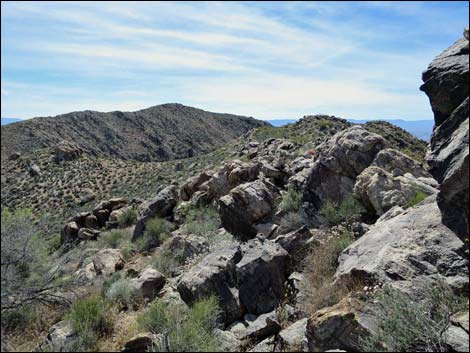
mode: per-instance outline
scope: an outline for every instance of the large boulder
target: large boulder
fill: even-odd
[[[307,328],[307,335],[309,351],[316,352],[322,352],[330,350],[343,350],[355,352],[361,350],[360,338],[364,337],[374,330],[376,324],[374,321],[374,312],[371,307],[358,298],[352,296],[348,296],[339,303],[333,306],[322,309],[316,312],[312,317],[308,319]]]
[[[304,318],[297,321],[291,325],[284,329],[279,333],[280,344],[282,348],[282,351],[286,351],[290,352],[295,351],[300,351],[304,352],[308,351],[307,329],[307,325],[308,319]]]
[[[422,282],[427,280],[431,286],[433,281],[440,278],[446,282],[457,292],[468,291],[468,260],[465,254],[465,245],[449,228],[442,224],[440,211],[435,200],[435,196],[431,196],[420,204],[395,216],[376,223],[369,231],[343,251],[339,258],[339,264],[336,274],[337,280],[356,278],[361,279],[366,279],[373,282],[389,283],[403,288],[412,286],[418,280]]]
[[[308,201],[313,208],[313,211],[318,210],[327,199],[338,203],[342,201],[346,196],[352,192],[355,182],[356,177],[366,168],[372,163],[378,152],[386,147],[386,141],[379,135],[369,132],[365,129],[359,126],[354,126],[336,134],[330,139],[318,147],[317,151],[318,157],[310,170],[306,181],[303,186],[303,195],[304,201]]]
[[[281,328],[280,324],[277,319],[275,310],[272,312],[268,313],[257,316],[248,314],[244,316],[244,321],[234,326],[238,329],[233,330],[233,332],[237,338],[243,341],[250,340],[261,340],[267,337],[278,333]]]
[[[431,173],[441,186],[437,201],[442,213],[443,223],[456,232],[461,239],[468,242],[469,226],[469,41],[467,36],[459,40],[435,58],[430,64],[422,76],[424,83],[420,88],[429,98],[434,115],[435,125],[431,139],[431,149],[427,157]]]
[[[429,184],[429,179],[425,178],[415,178],[412,174],[408,173],[396,176],[377,166],[370,166],[363,171],[357,178],[353,191],[355,196],[367,209],[380,216],[393,207],[396,206],[406,207],[416,195],[421,194],[428,196],[436,193],[439,191]]]
[[[84,152],[84,150],[78,146],[73,143],[64,140],[60,142],[54,146],[54,159],[56,163],[61,163],[79,158]]]
[[[142,272],[138,277],[130,280],[130,286],[139,297],[148,299],[153,300],[164,286],[166,281],[165,276],[158,271],[152,268],[145,268]]]
[[[243,249],[243,258],[236,265],[236,275],[239,291],[240,300],[245,307],[248,313],[259,315],[272,311],[279,305],[284,297],[284,285],[287,275],[286,270],[288,263],[289,255],[280,245],[268,240],[253,239],[244,244]]]
[[[246,240],[252,238],[256,235],[257,231],[254,225],[262,221],[271,215],[274,209],[274,201],[275,195],[273,185],[266,181],[256,180],[257,181],[242,184],[231,190],[229,194],[224,196],[219,199],[219,214],[221,218],[222,226],[230,232],[242,240]]]
[[[192,196],[198,189],[200,185],[207,181],[211,178],[211,174],[208,172],[203,172],[198,175],[190,178],[181,186],[180,191],[180,196],[183,201],[189,201]]]
[[[207,255],[185,273],[183,275],[178,282],[177,289],[180,294],[182,299],[189,305],[198,300],[215,294],[219,300],[219,304],[223,312],[223,318],[226,325],[242,317],[243,309],[240,304],[238,293],[236,286],[236,273],[235,269],[236,263],[240,261],[241,257],[241,251],[239,245],[230,245],[219,249]]]
[[[171,216],[176,205],[178,200],[177,189],[175,185],[170,185],[162,190],[149,202],[143,207],[143,211],[138,219],[133,233],[132,240],[134,241],[144,233],[146,224],[149,220],[153,218],[158,216],[163,218]]]
[[[371,165],[379,167],[395,176],[399,176],[408,173],[412,175],[417,178],[423,177],[424,178],[432,178],[431,174],[427,171],[423,165],[410,157],[395,149],[390,148],[386,148],[378,153],[374,159]]]

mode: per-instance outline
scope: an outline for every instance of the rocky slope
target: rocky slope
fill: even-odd
[[[92,155],[96,155],[129,160],[146,161],[164,161],[173,159],[190,157],[211,151],[255,127],[266,125],[266,123],[251,118],[227,114],[212,113],[179,104],[165,104],[134,112],[114,112],[104,113],[92,111],[75,112],[53,117],[42,117],[1,127],[1,143],[2,159],[6,158],[14,152],[31,152],[40,148],[51,147],[63,140],[74,143]]]

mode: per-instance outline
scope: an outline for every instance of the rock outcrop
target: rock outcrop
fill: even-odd
[[[383,221],[379,220],[371,229],[358,240],[349,246],[339,257],[339,264],[336,274],[338,280],[352,278],[374,282],[389,283],[394,286],[399,286],[403,289],[412,288],[416,281],[428,281],[429,285],[436,280],[443,280],[456,292],[460,293],[468,291],[468,260],[466,256],[464,243],[448,228],[441,221],[441,214],[435,200],[435,196],[431,196],[417,206]]]
[[[442,213],[443,223],[456,232],[468,245],[469,223],[469,40],[465,36],[456,42],[433,60],[422,76],[424,84],[419,88],[428,95],[434,115],[435,125],[431,139],[431,150],[427,157],[431,173],[440,184],[440,190],[437,201]]]

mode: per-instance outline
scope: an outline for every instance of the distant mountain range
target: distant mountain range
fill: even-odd
[[[51,147],[63,140],[71,142],[93,154],[128,160],[147,161],[163,161],[190,157],[209,152],[242,135],[253,128],[268,125],[266,122],[249,117],[209,112],[180,104],[173,103],[160,105],[133,112],[123,112],[119,111],[109,112],[85,111],[73,112],[53,117],[39,117],[1,126],[1,148],[2,158],[14,152],[28,152],[47,147]]]
[[[434,120],[424,120],[408,121],[400,119],[391,119],[389,120],[385,119],[383,120],[402,128],[410,133],[416,137],[426,141],[429,141],[433,128],[434,124]],[[274,119],[268,121],[271,125],[279,127],[288,124],[295,123],[299,119]],[[362,124],[372,120],[360,119],[346,119],[353,123],[357,123]]]

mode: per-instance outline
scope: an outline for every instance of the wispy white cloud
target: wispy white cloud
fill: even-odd
[[[179,102],[196,105],[209,110],[217,110],[256,116],[260,118],[291,117],[318,112],[364,117],[391,115],[411,119],[428,118],[432,115],[427,102],[418,90],[421,72],[435,55],[460,35],[461,27],[467,23],[468,5],[454,3],[440,6],[419,2],[410,5],[390,3],[302,2],[260,3],[237,2],[203,3],[179,2],[11,2],[2,4],[2,115],[30,117],[40,115],[49,115],[82,109],[107,110],[131,110],[166,102]]]

